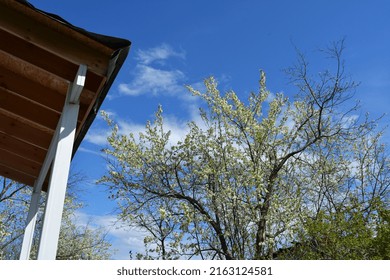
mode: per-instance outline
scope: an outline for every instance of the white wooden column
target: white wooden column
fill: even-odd
[[[38,190],[37,183],[38,182],[35,182],[33,191],[31,199],[29,211],[25,230],[23,240],[20,256],[20,260],[29,260],[32,244],[34,233],[39,205],[39,204],[41,189]]]
[[[75,132],[79,108],[79,104],[67,104],[64,109],[60,134],[57,149],[52,168],[52,173],[50,178],[42,230],[38,254],[38,259],[50,260],[54,260],[56,255],[63,209],[66,190],[74,141]]]
[[[20,260],[28,260],[30,257],[31,248],[33,240],[36,223],[37,215],[39,209],[39,205],[41,194],[42,186],[54,157],[56,150],[58,142],[58,135],[59,135],[61,119],[60,119],[50,145],[43,164],[38,177],[34,184],[33,189],[28,216],[20,255]]]
[[[52,169],[50,178],[42,229],[38,253],[38,259],[47,260],[54,260],[56,256],[60,229],[63,209],[74,141],[79,109],[79,98],[85,82],[87,66],[80,65],[78,72],[73,83],[70,83],[62,114],[43,166],[39,177],[35,184],[24,238],[22,248],[20,259],[29,259],[35,224],[39,203],[40,194],[44,178],[46,177],[47,172],[52,162]]]

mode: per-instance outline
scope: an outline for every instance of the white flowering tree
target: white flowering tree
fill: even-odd
[[[328,49],[327,54],[333,58],[336,66],[334,72],[324,71],[315,79],[309,75],[308,64],[301,54],[296,66],[288,69],[288,73],[300,91],[292,102],[282,94],[277,94],[272,100],[266,87],[265,74],[261,72],[258,93],[251,93],[247,102],[241,101],[233,90],[222,95],[218,89],[216,80],[212,77],[205,80],[205,93],[188,87],[190,92],[204,100],[207,107],[200,110],[202,123],[188,122],[189,131],[183,140],[172,146],[169,141],[171,131],[165,131],[162,107],[158,109],[154,123],[147,123],[145,131],[137,137],[133,134],[122,135],[114,121],[105,116],[112,129],[112,134],[107,138],[110,146],[107,150],[110,171],[100,180],[108,186],[113,198],[117,200],[121,211],[120,217],[131,225],[144,228],[149,234],[145,241],[147,253],[138,257],[167,259],[196,256],[205,259],[269,259],[283,256],[280,252],[306,240],[311,233],[307,223],[322,213],[329,214],[344,210],[342,205],[349,206],[356,200],[362,205],[371,204],[363,199],[372,187],[359,187],[355,177],[362,163],[357,161],[360,149],[358,140],[372,135],[374,122],[353,117],[358,105],[350,102],[356,84],[345,77],[342,58],[343,44],[339,42]],[[371,195],[376,199],[383,200],[388,196],[387,185],[383,185],[380,192]],[[357,186],[348,186],[352,180]],[[388,172],[388,165],[381,172]],[[371,151],[368,146],[364,151]]]

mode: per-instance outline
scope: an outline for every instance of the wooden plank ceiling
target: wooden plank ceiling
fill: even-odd
[[[76,135],[76,144],[73,153],[84,136],[102,101],[126,56],[130,45],[129,41],[115,38],[115,44],[110,43],[109,37],[102,37],[77,28],[30,6],[26,1],[0,0],[0,175],[25,184],[32,186],[39,173],[61,114],[69,84],[74,79],[80,64],[86,64],[88,68],[85,86],[80,97],[80,110]],[[113,66],[112,61],[118,61]],[[120,54],[122,59],[117,59]]]

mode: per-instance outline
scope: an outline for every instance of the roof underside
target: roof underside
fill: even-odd
[[[0,175],[27,185],[33,185],[40,171],[63,108],[69,83],[73,81],[78,70],[80,64],[86,64],[88,68],[85,85],[80,97],[80,109],[73,153],[74,154],[92,122],[101,104],[127,55],[130,45],[128,40],[110,37],[91,33],[71,25],[55,15],[49,14],[36,9],[26,1],[0,0]]]

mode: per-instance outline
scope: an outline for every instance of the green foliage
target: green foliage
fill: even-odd
[[[350,209],[347,209],[342,212],[327,214],[321,212],[317,215],[316,220],[308,221],[306,225],[307,231],[307,235],[310,236],[310,240],[306,241],[311,245],[305,247],[306,251],[302,258],[313,259],[331,259],[335,260],[342,259],[367,259],[369,256],[370,245],[373,234],[372,230],[366,225],[362,212],[347,211]]]
[[[341,211],[333,213],[327,213],[320,211],[315,218],[306,220],[303,225],[301,233],[299,235],[299,243],[292,244],[288,249],[281,250],[278,255],[278,259],[301,259],[342,260],[356,260],[361,259],[365,260],[376,259],[389,259],[390,248],[389,243],[389,221],[388,210],[378,209],[368,217],[361,211],[359,211],[355,208],[347,207]],[[369,220],[375,218],[375,223]]]
[[[372,249],[371,247],[372,252],[371,259],[381,259],[390,260],[390,210],[381,208],[378,214],[378,219],[376,223],[377,228],[376,229],[376,235],[371,243]]]

